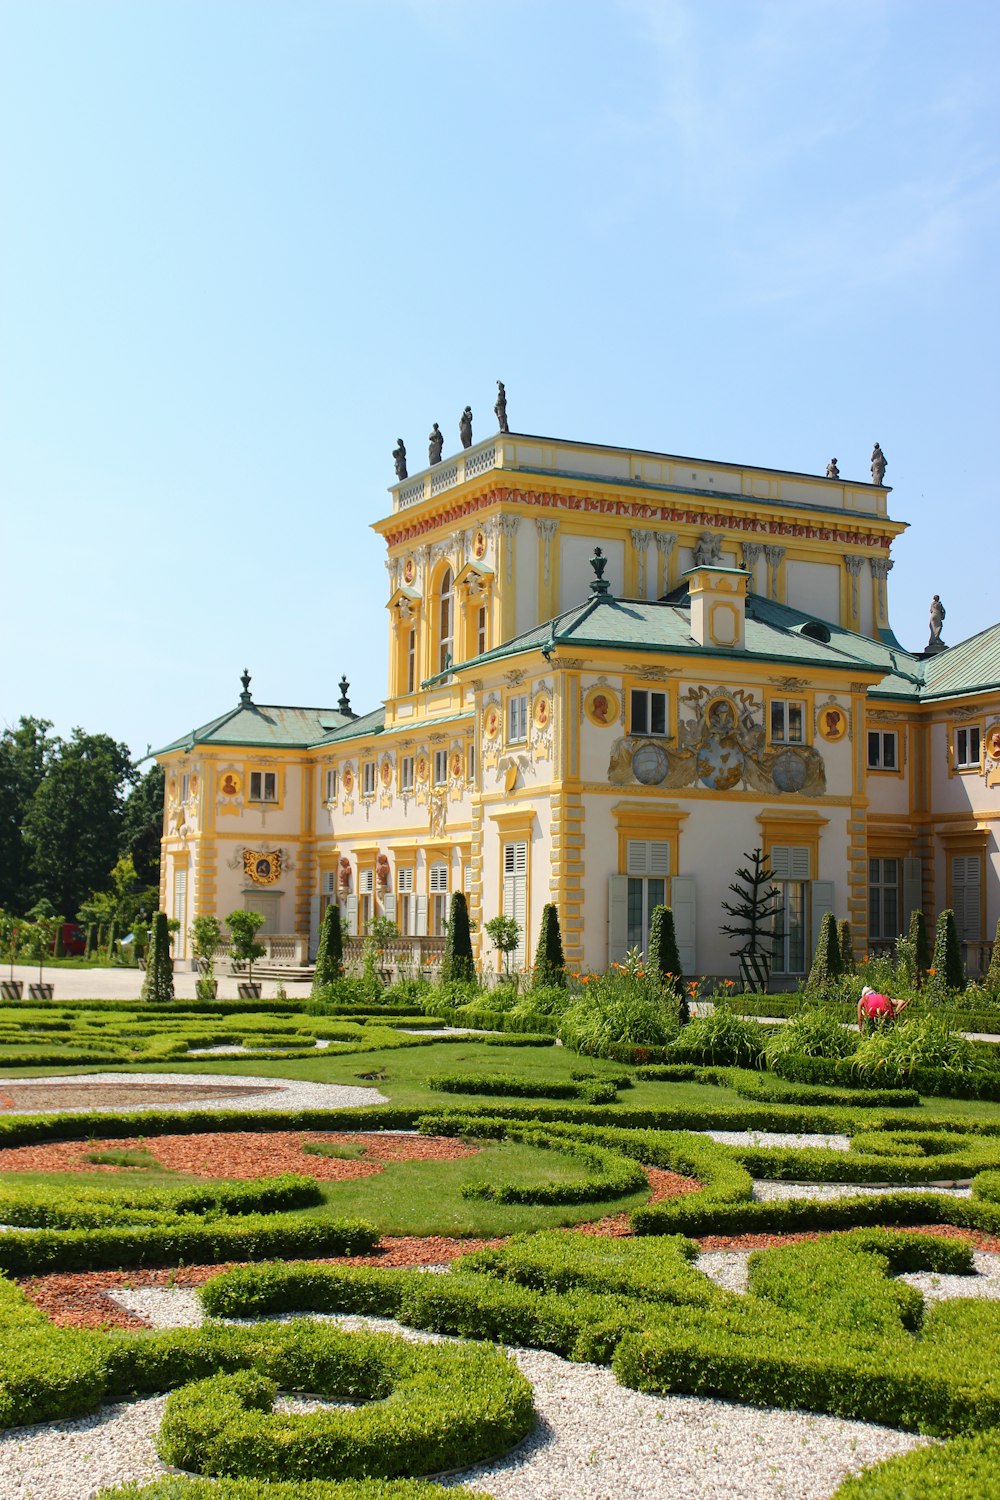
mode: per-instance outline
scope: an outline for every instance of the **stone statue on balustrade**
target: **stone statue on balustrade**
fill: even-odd
[[[472,424],[473,416],[471,407],[467,405],[464,410],[460,418],[459,427],[461,443],[463,448],[469,448],[472,444]]]
[[[403,480],[408,477],[406,448],[403,439],[399,437],[396,448],[393,451],[393,457],[396,475],[398,480]]]
[[[833,479],[840,479],[840,473],[836,457],[831,459],[826,468],[826,477]]]
[[[499,433],[505,433],[509,432],[507,413],[505,388],[503,381],[497,380],[498,394],[494,409],[498,424]]]
[[[887,462],[878,442],[874,445],[871,457],[871,475],[873,483],[879,486],[883,485]]]
[[[429,448],[429,464],[433,466],[441,462],[444,438],[437,422],[434,423],[428,438]]]

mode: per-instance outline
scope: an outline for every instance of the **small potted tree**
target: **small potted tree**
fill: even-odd
[[[10,963],[10,972],[9,979],[0,981],[0,997],[5,1000],[20,1000],[23,996],[23,981],[14,979],[14,965],[23,940],[23,923],[12,913],[0,911],[0,942]]]
[[[499,915],[485,923],[484,930],[490,938],[496,951],[502,956],[504,976],[510,979],[512,957],[520,944],[521,926],[513,916]]]
[[[192,951],[197,962],[199,976],[196,982],[196,995],[199,1000],[216,1000],[218,984],[214,974],[214,961],[217,950],[222,941],[222,925],[214,915],[204,913],[195,917],[189,929]]]
[[[54,985],[50,982],[44,982],[43,974],[44,958],[51,954],[57,930],[60,924],[58,917],[38,912],[28,930],[28,951],[31,957],[37,959],[39,966],[39,977],[37,983],[29,983],[29,999],[52,1001],[54,994]]]
[[[230,913],[225,920],[230,934],[230,955],[235,963],[246,963],[248,967],[247,981],[238,983],[238,996],[243,999],[260,999],[261,986],[252,981],[252,964],[254,960],[263,957],[266,951],[265,946],[256,941],[256,934],[265,920],[262,913],[240,909]]]

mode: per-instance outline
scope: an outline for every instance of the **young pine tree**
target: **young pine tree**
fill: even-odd
[[[453,981],[471,981],[475,979],[475,972],[468,909],[465,896],[461,891],[455,891],[451,899],[446,942],[441,973],[442,982]]]
[[[340,978],[343,972],[343,935],[339,908],[336,901],[331,901],[326,910],[322,923],[319,944],[316,959],[312,988],[313,994]]]
[[[722,902],[722,909],[737,920],[737,925],[725,924],[720,927],[721,933],[744,939],[741,947],[730,953],[739,959],[741,976],[746,991],[767,991],[774,946],[783,936],[781,921],[783,910],[782,892],[778,886],[771,884],[770,860],[758,847],[750,854],[743,854],[751,864],[736,871],[736,879],[728,888],[738,899],[737,903]]]
[[[164,1003],[174,998],[173,968],[170,945],[170,937],[165,913],[159,911],[154,914],[152,923],[146,970],[141,992],[141,999],[153,1003]]]
[[[823,916],[818,940],[806,988],[812,990],[823,991],[839,978],[843,971],[836,919],[834,915],[828,912]]]
[[[557,906],[549,902],[543,909],[532,984],[533,988],[556,985],[562,987],[566,986],[565,964]]]
[[[953,910],[948,909],[939,914],[936,931],[933,966],[936,972],[937,987],[949,990],[965,990],[966,979],[955,918]]]

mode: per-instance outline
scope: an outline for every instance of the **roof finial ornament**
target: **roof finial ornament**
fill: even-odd
[[[338,684],[341,695],[337,706],[339,712],[352,718],[358,717],[351,708],[348,696],[349,682],[344,674],[341,678]]]
[[[603,577],[608,561],[600,546],[597,546],[591,559],[590,564],[596,576],[590,586],[591,592],[597,595],[607,595],[610,590],[610,582]]]
[[[240,707],[248,707],[252,705],[252,698],[249,690],[249,686],[252,679],[248,669],[245,667],[240,679],[242,684],[242,691],[240,697]]]

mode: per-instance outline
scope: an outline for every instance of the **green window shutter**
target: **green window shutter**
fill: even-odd
[[[922,863],[919,857],[905,857],[902,862],[903,896],[900,923],[902,931],[907,932],[912,912],[922,907]]]
[[[683,972],[688,977],[692,977],[696,971],[696,901],[695,876],[689,875],[674,875],[670,882],[670,905],[673,913],[678,952]]]
[[[608,895],[609,905],[608,930],[608,964],[619,961],[624,958],[627,948],[627,905],[628,877],[614,874],[609,879]]]
[[[835,884],[831,881],[814,880],[810,883],[811,899],[811,943],[809,961],[815,952],[818,941],[820,928],[824,915],[834,912]]]

